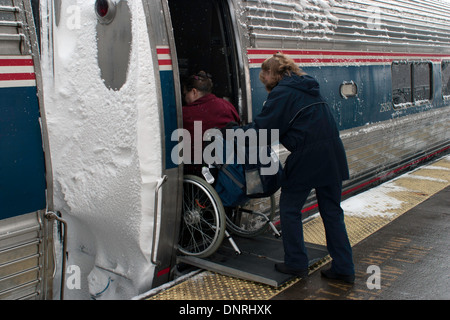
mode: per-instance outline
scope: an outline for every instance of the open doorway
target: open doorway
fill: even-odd
[[[180,80],[200,71],[204,71],[212,75],[214,85],[213,92],[216,96],[229,100],[238,110],[239,98],[239,70],[234,36],[228,4],[226,0],[168,0],[169,4],[177,53],[180,76]]]

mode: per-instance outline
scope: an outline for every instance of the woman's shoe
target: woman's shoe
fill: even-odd
[[[330,269],[326,270],[321,270],[321,275],[326,278],[329,279],[340,280],[350,284],[353,284],[355,280],[355,276],[354,274],[350,275],[345,275],[339,274],[335,272]]]
[[[291,268],[287,266],[283,263],[279,263],[275,264],[275,269],[279,272],[286,274],[289,274],[297,276],[303,278],[307,277],[309,272],[308,273],[308,269],[297,269]]]

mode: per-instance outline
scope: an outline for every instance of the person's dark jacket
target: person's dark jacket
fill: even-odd
[[[285,146],[291,153],[288,157],[284,167],[283,174],[282,188],[290,190],[319,187],[341,182],[349,178],[349,173],[346,155],[335,120],[328,105],[321,96],[318,82],[311,76],[286,75],[270,93],[262,111],[255,119],[251,127],[257,129],[279,129],[280,144]]]

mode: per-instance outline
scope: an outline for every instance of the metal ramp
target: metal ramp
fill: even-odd
[[[279,263],[284,261],[284,252],[282,240],[269,235],[263,235],[258,237],[249,239],[244,238],[232,237],[242,253],[237,256],[236,251],[228,241],[224,241],[221,247],[212,255],[206,258],[200,258],[189,256],[177,256],[178,263],[184,263],[221,274],[250,281],[261,283],[275,287],[278,287],[295,278],[295,276],[285,274],[277,272],[274,267],[274,263]],[[306,243],[308,253],[310,266],[326,257],[329,254],[324,246],[309,243]]]

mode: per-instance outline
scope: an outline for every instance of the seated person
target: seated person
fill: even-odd
[[[236,109],[231,103],[212,94],[213,83],[210,76],[203,71],[189,77],[183,86],[183,93],[186,104],[183,108],[183,127],[191,133],[192,153],[191,151],[192,163],[194,156],[194,122],[202,121],[202,138],[205,131],[212,128],[224,128],[228,123],[233,122],[240,123],[239,115]],[[193,166],[188,165],[185,167],[186,173],[199,175],[201,171],[201,164],[197,164]]]

